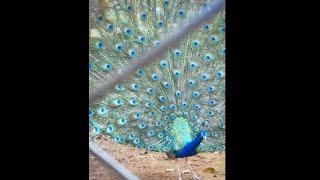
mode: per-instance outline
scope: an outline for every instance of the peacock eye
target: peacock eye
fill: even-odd
[[[211,62],[213,59],[213,55],[211,53],[207,53],[203,56],[203,60],[207,62]]]
[[[193,98],[199,98],[201,94],[199,93],[201,92],[195,91],[197,92],[193,92],[192,95]]]
[[[192,114],[191,119],[195,121],[196,120],[198,119],[198,116],[194,115],[193,116]]]
[[[173,104],[171,104],[170,107],[171,110],[175,110],[176,108],[177,107]]]
[[[173,54],[175,58],[180,58],[182,56],[182,52],[179,50],[177,49],[173,51]]]
[[[188,103],[184,101],[185,102],[181,102],[183,103],[181,104],[183,109],[189,108],[188,107]]]
[[[136,91],[138,91],[140,89],[140,85],[136,84],[137,83],[132,83],[131,86],[131,90]]]
[[[211,99],[212,100],[208,100],[208,104],[213,106],[214,105],[218,104],[217,103],[215,100]]]
[[[163,82],[162,84],[164,88],[168,89],[171,88],[171,84],[168,82]]]
[[[138,36],[138,39],[140,43],[146,42],[145,41],[145,36]]]
[[[164,106],[161,106],[160,109],[163,113],[164,112],[168,109]]]
[[[160,68],[164,69],[168,67],[168,62],[163,60],[161,61],[160,62]]]
[[[159,78],[157,74],[152,74],[151,77],[153,81],[155,81],[159,80]]]
[[[170,118],[171,120],[175,120],[177,116],[173,113],[174,114],[170,114]]]
[[[155,112],[152,111],[147,114],[151,117],[153,117],[155,114]]]
[[[169,0],[164,0],[164,2],[163,2],[165,6],[168,6],[169,4]]]
[[[134,33],[133,32],[130,28],[125,28],[124,31],[124,35],[129,36],[130,36]]]
[[[114,30],[114,25],[112,24],[107,24],[107,26],[106,26],[108,31],[111,32]]]
[[[163,21],[159,21],[158,23],[158,27],[161,28],[165,25],[164,24]]]
[[[196,48],[199,48],[200,46],[200,41],[198,40],[193,40],[192,42],[192,46]]]
[[[191,79],[189,81],[188,79],[187,85],[188,83],[188,87],[193,87],[195,85],[195,81]]]
[[[202,75],[201,73],[200,80],[205,81],[209,80],[210,79],[210,75],[207,73],[203,73]]]
[[[89,111],[89,117],[92,117],[94,114],[94,112],[90,110]]]
[[[197,110],[195,111],[200,110],[201,106],[202,105],[196,104],[194,106],[194,110]]]
[[[139,69],[136,74],[137,76],[141,77],[145,75],[145,71],[143,69]]]
[[[146,94],[153,95],[155,94],[155,89],[151,88],[147,88],[146,92],[148,93]]]
[[[130,49],[128,53],[129,56],[133,58],[137,57],[137,54],[135,50],[134,49]]]
[[[175,93],[176,97],[181,97],[182,94],[181,91],[176,91]]]
[[[128,6],[127,8],[128,12],[132,12],[132,6]]]
[[[146,13],[142,13],[141,16],[141,20],[144,21],[147,19],[147,14]]]
[[[210,116],[211,117],[215,115],[214,111],[209,111],[207,112],[208,116]]]
[[[185,14],[183,10],[179,10],[179,16],[181,17],[185,17]]]
[[[177,78],[181,76],[181,72],[178,70],[174,70],[173,72],[173,76]]]
[[[203,27],[205,31],[210,31],[212,28],[212,26],[208,24],[205,24]]]
[[[217,78],[219,79],[225,77],[225,75],[223,71],[218,71],[217,74]]]
[[[123,44],[120,43],[115,45],[115,50],[118,52],[122,52],[123,50]]]
[[[159,98],[158,99],[162,102],[166,102],[166,98],[163,96],[159,96]]]
[[[96,47],[99,49],[103,49],[105,46],[104,42],[100,41],[99,40],[96,44]]]
[[[108,72],[110,72],[112,69],[112,65],[110,64],[104,64],[103,69]]]
[[[209,37],[209,41],[213,43],[217,42],[218,41],[218,37],[214,35],[210,35]]]
[[[103,19],[103,18],[100,14],[97,19],[99,20],[97,21],[102,21]]]
[[[208,93],[212,93],[215,92],[216,89],[215,86],[208,86],[207,91]]]

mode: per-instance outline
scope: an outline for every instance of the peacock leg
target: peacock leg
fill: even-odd
[[[194,179],[196,180],[200,180],[200,176],[199,178],[194,172],[191,166],[191,162],[187,159],[189,158],[185,158],[186,161],[192,173]]]
[[[181,175],[180,169],[179,168],[178,159],[175,159],[175,160],[177,167],[179,178],[179,180],[182,180]]]

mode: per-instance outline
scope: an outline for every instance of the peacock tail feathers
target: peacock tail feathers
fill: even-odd
[[[113,92],[107,95],[103,100],[98,103],[90,105],[89,114],[90,131],[92,136],[100,133],[109,135],[116,143],[128,144],[140,148],[144,148],[154,151],[168,151],[175,150],[194,138],[200,130],[205,130],[209,137],[199,145],[198,150],[211,152],[223,150],[225,141],[225,126],[224,122],[225,110],[225,12],[220,12],[216,17],[195,32],[189,35],[181,42],[179,46],[166,52],[162,59],[138,71],[124,82],[115,86]],[[90,38],[89,61],[89,87],[93,88],[106,79],[112,78],[110,74],[115,71],[121,72],[120,67],[136,60],[141,55],[159,44],[159,40],[168,33],[178,28],[191,17],[198,14],[207,7],[210,1],[198,0],[117,0],[109,1],[90,0]]]

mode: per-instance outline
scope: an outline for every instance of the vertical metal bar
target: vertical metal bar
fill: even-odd
[[[139,178],[133,174],[123,166],[110,155],[98,146],[98,145],[91,141],[89,141],[89,150],[101,160],[110,168],[118,173],[122,178],[130,180],[139,180]]]

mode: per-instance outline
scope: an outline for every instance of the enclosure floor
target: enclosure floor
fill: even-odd
[[[175,160],[167,160],[167,157],[165,153],[152,152],[118,144],[105,137],[101,137],[96,143],[106,151],[113,156],[123,165],[143,180],[178,180],[178,175]],[[195,173],[203,180],[225,180],[225,155],[224,151],[219,153],[201,153],[188,159],[194,164],[192,166]],[[89,154],[90,169],[89,170],[90,175],[89,180],[116,180],[120,179],[116,173],[104,167],[102,163],[96,157],[91,154]],[[178,159],[179,166],[183,180],[193,180],[192,175],[184,159]],[[207,173],[203,171],[208,167],[214,168],[216,172],[214,173]]]

